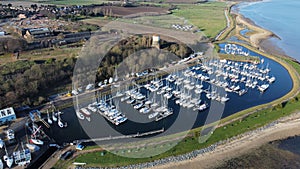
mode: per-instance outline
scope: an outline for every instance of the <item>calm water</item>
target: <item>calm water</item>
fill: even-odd
[[[92,114],[92,122],[82,121],[79,123],[73,108],[70,108],[63,110],[64,114],[62,115],[62,119],[68,122],[69,126],[61,130],[55,123],[48,132],[58,143],[69,142],[76,139],[88,138],[81,126],[82,124],[85,129],[89,130],[89,134],[96,138],[111,136],[116,136],[122,134],[135,134],[138,132],[144,132],[162,129],[163,126],[167,131],[163,135],[174,133],[201,126],[204,124],[209,113],[209,109],[200,113],[195,112],[189,109],[181,108],[177,105],[173,99],[169,99],[169,107],[173,108],[174,114],[158,122],[152,122],[147,119],[147,117],[135,111],[131,106],[124,103],[120,103],[121,111],[125,113],[129,120],[119,126],[115,126],[106,121],[103,117],[98,114]],[[230,100],[225,105],[224,113],[222,115],[223,118],[245,109],[258,105],[270,102],[283,96],[292,89],[292,80],[286,69],[276,62],[250,51],[250,55],[257,56],[265,60],[264,64],[259,65],[264,68],[268,65],[271,70],[270,75],[275,76],[276,80],[263,95],[256,89],[249,89],[245,95],[239,96],[234,93],[228,93]],[[214,111],[218,111],[218,106],[222,107],[221,103],[215,104],[210,108]],[[203,94],[201,97],[202,101],[212,104]],[[204,84],[204,89],[208,88],[208,84]],[[225,44],[221,44],[220,47],[223,48]]]
[[[285,140],[284,140],[279,144],[279,148],[290,151],[299,155],[300,155],[300,136],[296,136],[298,137],[289,138]]]
[[[249,3],[243,3],[238,6],[239,10],[241,14],[255,22],[256,24],[273,32],[281,38],[281,40],[273,40],[274,43],[284,50],[286,54],[300,61],[300,51],[299,53],[300,45],[299,41],[300,37],[300,18],[299,20],[300,12],[300,0],[268,0],[268,1]]]

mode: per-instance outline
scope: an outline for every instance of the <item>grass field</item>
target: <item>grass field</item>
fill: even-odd
[[[198,27],[205,33],[207,37],[215,37],[220,31],[226,27],[226,20],[225,16],[224,11],[226,7],[226,3],[222,2],[208,2],[210,3],[206,3],[194,5],[178,5],[179,9],[177,10],[173,10],[173,15],[185,18],[189,22],[194,25]]]
[[[182,17],[178,17],[174,15],[161,15],[159,16],[146,16],[134,18],[126,19],[119,19],[119,21],[121,21],[129,23],[134,23],[139,24],[152,26],[156,27],[167,28],[171,28],[172,24],[177,24],[184,25],[186,20]]]

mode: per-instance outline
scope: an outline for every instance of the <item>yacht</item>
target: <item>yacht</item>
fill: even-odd
[[[135,104],[134,109],[139,109],[145,104],[141,103],[140,103],[136,105]]]
[[[156,117],[159,113],[157,112],[153,112],[155,113],[151,113],[148,117],[150,119],[152,119]]]
[[[48,124],[50,124],[51,126],[52,122],[52,121],[49,115],[48,109],[47,111],[47,120]]]
[[[138,112],[145,114],[149,113],[150,111],[150,109],[146,107],[143,108],[139,110],[141,111]]]
[[[76,110],[76,114],[77,116],[80,120],[84,120],[85,117],[84,116],[79,110]]]
[[[57,120],[56,113],[53,111],[52,114],[52,119],[55,123]]]
[[[264,84],[260,86],[257,86],[259,91],[262,92],[263,92],[269,88],[269,84]]]

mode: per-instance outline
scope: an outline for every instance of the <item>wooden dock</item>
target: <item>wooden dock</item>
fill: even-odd
[[[92,142],[103,141],[114,140],[130,138],[135,138],[140,137],[147,136],[155,134],[162,133],[164,132],[164,128],[161,128],[163,129],[151,131],[143,133],[139,133],[139,132],[135,134],[128,135],[116,136],[111,136],[100,138],[90,139],[74,140],[73,143],[75,144],[87,142]]]

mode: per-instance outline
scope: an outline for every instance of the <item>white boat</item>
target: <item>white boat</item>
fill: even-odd
[[[38,145],[43,145],[44,143],[44,142],[40,140],[35,138],[31,138],[30,141],[32,143]]]
[[[259,91],[262,92],[263,92],[269,88],[269,84],[264,84],[260,86],[257,86]]]
[[[26,147],[30,150],[34,152],[39,150],[40,148],[40,147],[34,144],[26,144]]]
[[[3,156],[3,160],[5,161],[7,166],[9,167],[7,168],[11,168],[13,164],[14,160],[13,161],[13,157],[9,156],[7,154]]]
[[[58,120],[58,126],[61,128],[67,127],[67,123],[64,124],[61,119],[59,115]]]
[[[148,117],[150,119],[152,119],[156,117],[159,113],[157,112],[153,112],[155,113],[151,113]]]
[[[0,148],[2,149],[3,148],[5,143],[4,142],[0,137]]]
[[[131,96],[126,96],[121,98],[121,102],[123,102],[129,99],[130,97]]]
[[[136,105],[135,104],[134,109],[140,109],[143,105],[143,103],[140,103]]]
[[[276,79],[275,77],[272,77],[268,79],[269,83],[273,83]]]
[[[3,167],[3,163],[1,159],[0,160],[0,169],[3,169],[4,165]]]
[[[135,102],[135,99],[130,99],[132,100],[127,100],[127,102],[125,103],[131,104]]]
[[[13,130],[12,129],[8,129],[6,132],[7,136],[7,139],[10,140],[15,139],[15,135]]]
[[[52,122],[52,121],[49,115],[48,109],[47,111],[47,121],[51,126]]]
[[[138,112],[145,114],[149,113],[150,111],[150,109],[146,107],[143,108],[139,110],[141,111]]]
[[[53,112],[52,113],[52,119],[55,123],[57,120],[57,118],[55,114],[57,113]]]
[[[77,110],[76,109],[76,113],[77,117],[81,120],[85,120],[83,119],[85,118],[83,114],[79,112],[81,111]]]

